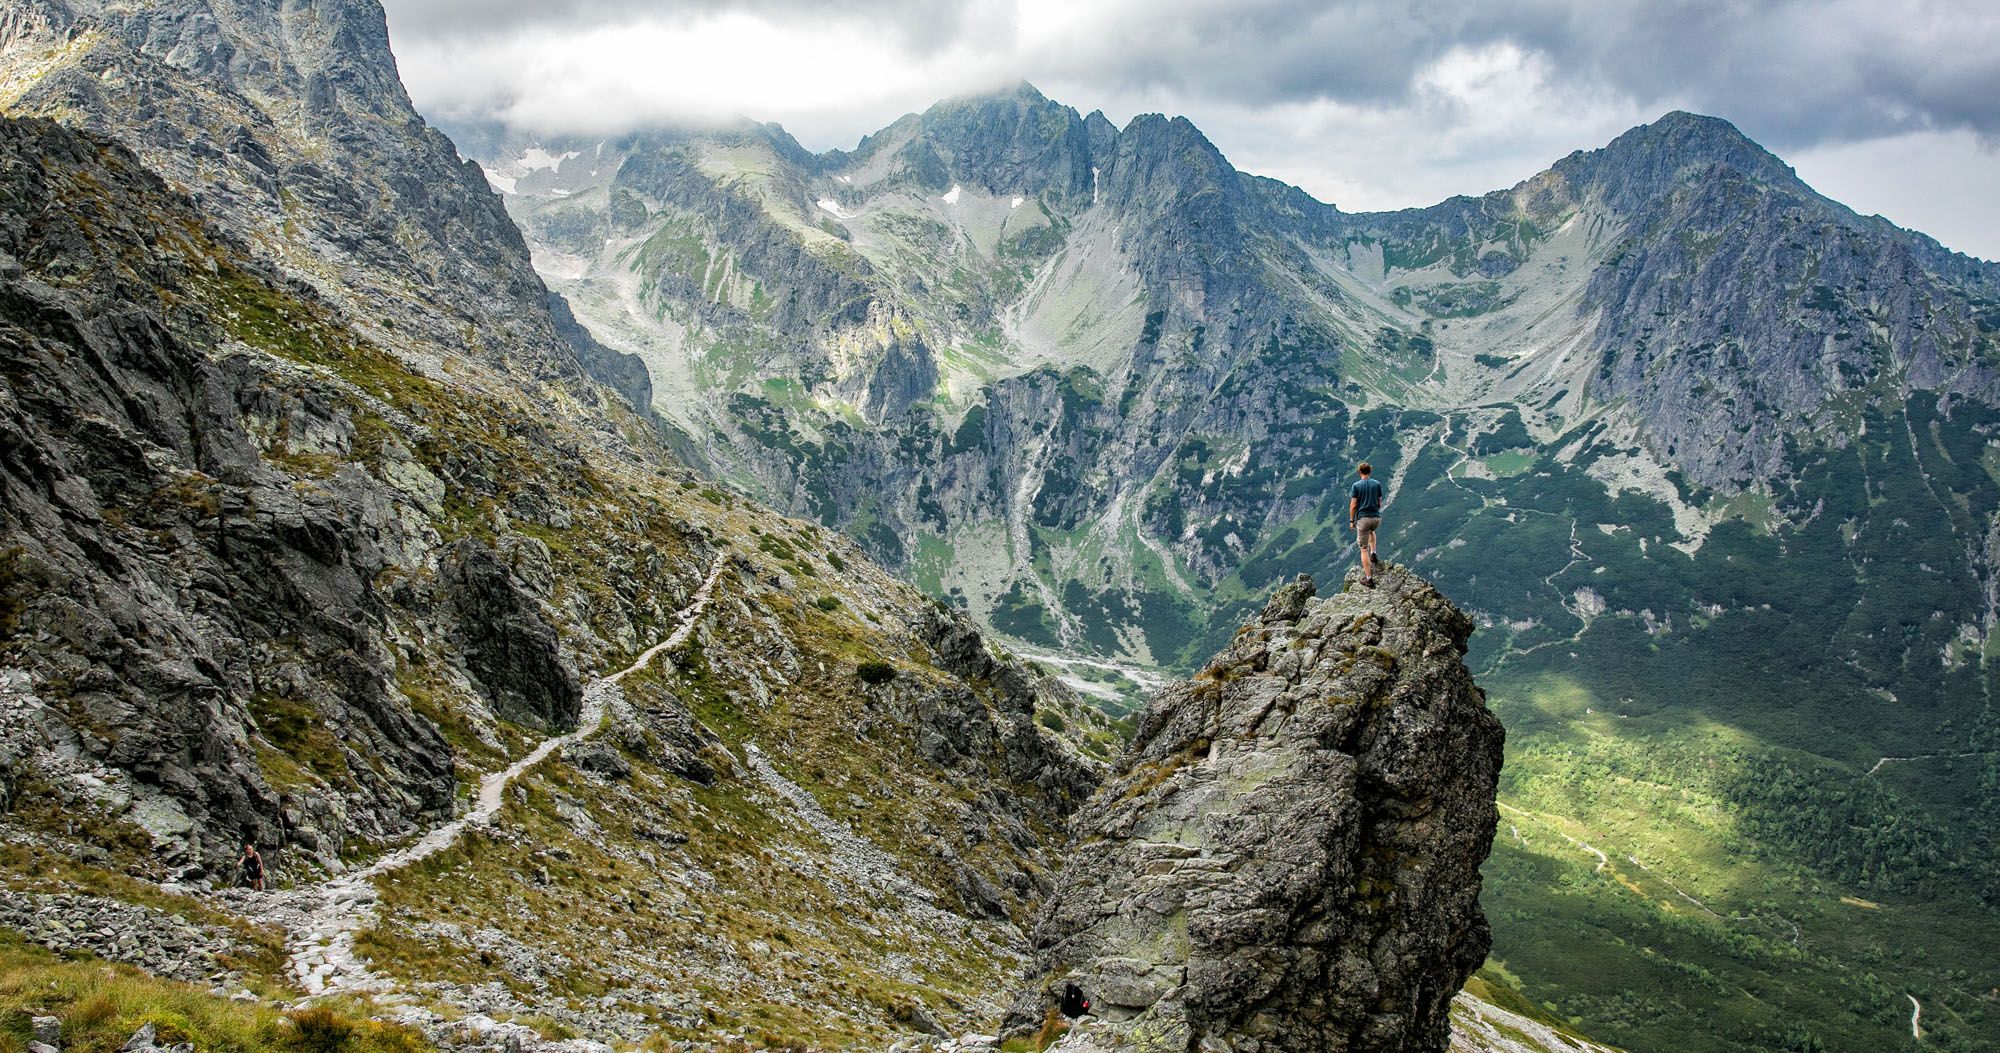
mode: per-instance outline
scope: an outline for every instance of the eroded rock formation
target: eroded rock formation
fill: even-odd
[[[1156,1050],[1445,1050],[1450,1001],[1487,952],[1490,932],[1478,904],[1481,864],[1491,847],[1503,732],[1461,661],[1473,623],[1420,577],[1391,567],[1372,590],[1350,584],[1341,595],[1315,600],[1310,578],[1286,586],[1206,669],[1154,697],[1116,774],[1079,813],[1068,861],[1037,930],[1031,984],[1017,999],[1008,1023],[1019,1032],[1050,1022],[1065,984],[1076,983],[1093,1002],[1090,1021],[1065,1040],[1066,1047]]]

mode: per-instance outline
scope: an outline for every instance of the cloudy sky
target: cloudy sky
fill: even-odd
[[[2000,2],[1959,0],[1116,0],[385,0],[402,72],[420,109],[444,123],[490,118],[525,129],[599,132],[743,116],[780,122],[814,150],[841,146],[939,98],[1027,80],[1078,110],[1102,109],[1117,123],[1143,111],[1187,115],[1242,169],[1287,180],[1350,211],[1400,207],[1511,185],[1571,150],[1599,146],[1624,129],[1678,107],[1725,117],[1788,160],[1820,191],[1988,259],[2000,260]]]

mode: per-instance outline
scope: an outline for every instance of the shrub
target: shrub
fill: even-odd
[[[293,1028],[290,1045],[303,1053],[342,1053],[352,1041],[354,1029],[352,1023],[325,1007],[310,1007],[287,1014]]]

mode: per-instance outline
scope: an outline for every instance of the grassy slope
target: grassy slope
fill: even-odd
[[[86,957],[64,957],[30,945],[0,928],[0,1053],[19,1053],[33,1037],[32,1018],[52,1015],[62,1020],[61,1048],[72,1053],[108,1053],[122,1048],[129,1037],[143,1025],[151,1024],[161,1045],[188,1041],[203,1053],[243,1053],[270,1050],[303,1053],[419,1053],[433,1048],[422,1036],[406,1028],[370,1020],[348,1007],[322,1007],[285,1015],[263,1003],[232,1001],[193,985],[155,978],[129,966],[109,964]]]
[[[185,265],[161,295],[174,319],[209,345],[252,357],[270,396],[312,398],[351,425],[351,442],[302,454],[282,430],[265,437],[264,457],[309,489],[338,472],[451,480],[435,503],[400,509],[434,533],[432,549],[461,539],[546,546],[554,607],[585,675],[620,665],[666,631],[715,547],[732,552],[732,565],[684,675],[632,677],[626,694],[639,709],[685,707],[717,732],[734,773],[708,787],[632,758],[633,776],[614,783],[550,761],[493,830],[431,860],[384,891],[391,921],[362,939],[379,972],[409,981],[496,985],[524,996],[529,1020],[559,1034],[564,1011],[615,992],[634,1005],[636,1039],[727,1035],[762,1046],[872,1044],[910,1031],[914,1007],[951,1023],[983,1022],[1015,973],[1005,921],[959,919],[956,859],[997,876],[1044,868],[1035,853],[1055,832],[1029,828],[982,840],[968,820],[972,798],[986,794],[989,813],[1047,793],[1012,781],[1004,747],[956,771],[920,760],[910,708],[941,692],[964,692],[974,706],[995,706],[995,684],[960,682],[936,668],[916,629],[928,600],[864,562],[852,545],[817,526],[785,520],[644,453],[652,439],[635,417],[615,421],[638,454],[511,386],[464,386],[411,368],[363,339],[307,293],[262,279],[232,248],[168,203],[147,250]],[[213,909],[118,873],[160,874],[142,836],[107,820],[46,808],[30,793],[7,819],[26,845],[81,835],[113,850],[105,866],[69,865],[59,854],[8,844],[0,875],[10,887],[81,891],[144,902],[198,919],[217,920]],[[528,747],[528,730],[492,718],[466,691],[427,609],[398,607],[392,587],[401,575],[430,573],[418,562],[383,573],[391,620],[404,641],[401,691],[454,745],[463,787]],[[875,843],[940,904],[918,931],[905,910],[835,887],[823,838],[739,765],[752,740],[829,815]],[[285,1044],[274,1014],[124,977],[109,1010],[84,1013],[110,1033],[148,1012],[167,1013],[205,1049]],[[307,750],[329,733],[312,711],[265,709],[271,777],[293,792],[338,793],[349,774],[336,752]],[[274,933],[245,931],[256,960],[238,964],[253,988],[271,998],[292,998]],[[444,924],[474,924],[533,949],[537,976],[453,936]],[[48,980],[77,990],[55,1009],[94,1005],[100,993],[51,965]],[[353,1049],[383,1048],[394,1036],[363,1029]],[[432,987],[430,999],[451,1017],[453,992]],[[894,674],[872,685],[859,672],[876,664]],[[43,976],[32,956],[20,959],[23,978]],[[522,511],[555,506],[562,517]]]

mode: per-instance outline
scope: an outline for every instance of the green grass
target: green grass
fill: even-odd
[[[1539,454],[1530,450],[1518,450],[1494,454],[1483,459],[1481,463],[1493,476],[1504,478],[1522,474],[1535,465],[1539,459]]]
[[[251,1051],[292,1051],[296,1053],[416,1053],[434,1048],[415,1031],[333,1009],[310,1009],[287,1015],[262,1002],[238,1002],[210,994],[202,987],[154,977],[134,968],[91,959],[57,956],[0,928],[0,1053],[19,1053],[32,1037],[31,1017],[56,1016],[62,1020],[62,1049],[67,1053],[111,1053],[144,1025],[153,1024],[161,1046],[190,1041],[201,1053],[247,1053]]]

